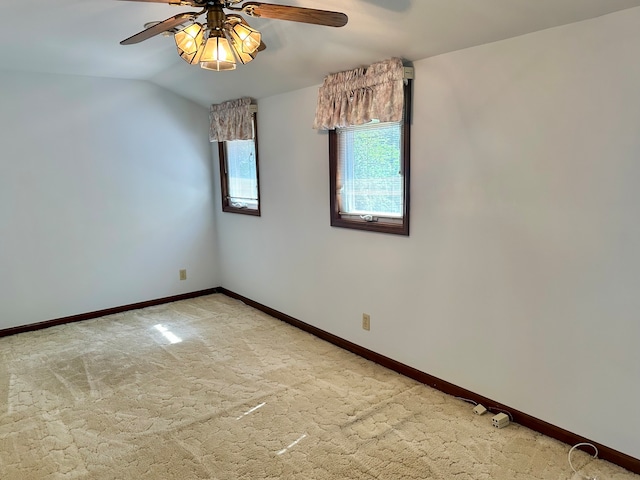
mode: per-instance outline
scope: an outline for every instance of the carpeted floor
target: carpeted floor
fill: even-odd
[[[0,339],[0,476],[1,480],[54,479],[325,479],[492,479],[574,479],[567,461],[568,446],[514,424],[500,430],[491,427],[491,416],[473,416],[472,406],[369,362],[220,294],[203,297]],[[640,478],[620,468],[577,451],[572,458],[579,471],[606,480]]]

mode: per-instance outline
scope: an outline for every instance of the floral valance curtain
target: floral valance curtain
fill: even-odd
[[[401,58],[393,58],[388,60],[374,64],[368,67],[341,72],[327,76],[319,90],[318,101],[315,120],[313,128],[323,130],[331,130],[337,127],[345,127],[365,124],[374,119],[384,122],[401,121],[403,115],[404,93],[404,69]]]
[[[240,98],[242,99],[232,100],[216,105],[211,105],[210,110],[210,142],[218,142],[234,140],[246,140],[254,138],[253,124],[252,119],[252,113],[250,106],[252,102],[250,98]]]

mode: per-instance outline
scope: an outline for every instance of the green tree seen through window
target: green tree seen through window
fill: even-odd
[[[345,160],[343,164],[344,194],[344,207],[347,213],[370,214],[402,215],[403,190],[402,192],[403,181],[401,169],[401,141],[402,135],[400,123],[388,123],[386,124],[375,124],[366,128],[358,129],[346,129],[338,133],[343,136],[341,144],[345,150]]]

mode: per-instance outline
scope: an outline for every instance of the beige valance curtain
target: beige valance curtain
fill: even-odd
[[[403,116],[404,94],[404,69],[401,58],[393,58],[372,65],[368,67],[341,72],[327,76],[319,90],[318,101],[313,129],[330,130],[337,128],[365,124],[374,119],[384,122],[401,121]]]
[[[248,97],[235,100],[231,100],[217,105],[211,105],[210,110],[210,142],[218,142],[234,140],[246,140],[254,138],[251,105],[252,100]]]

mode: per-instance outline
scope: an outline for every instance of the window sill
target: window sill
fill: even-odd
[[[409,236],[409,225],[407,221],[403,223],[386,223],[382,221],[377,221],[373,222],[357,219],[332,218],[331,222],[331,226],[336,227],[354,229],[365,231],[371,231],[381,233],[392,234],[404,236]]]
[[[260,209],[238,208],[239,207],[225,206],[223,204],[222,210],[223,212],[254,216],[261,216]]]

